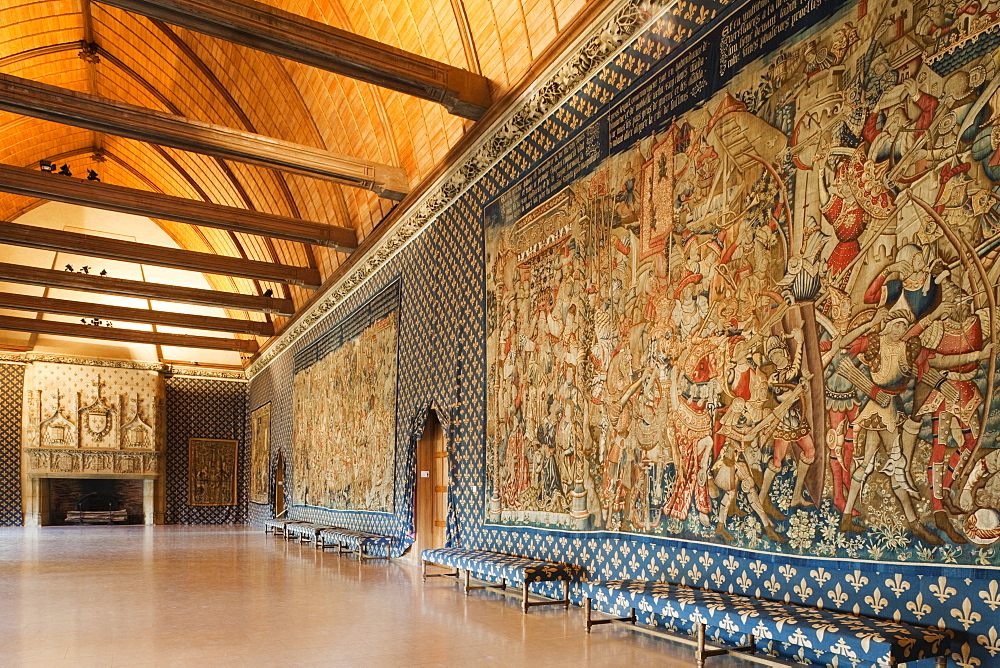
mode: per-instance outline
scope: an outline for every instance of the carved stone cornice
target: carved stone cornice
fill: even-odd
[[[182,367],[171,366],[169,373],[175,377],[187,377],[231,381],[246,382],[248,379],[244,371],[240,370],[206,369]]]
[[[331,287],[311,308],[295,318],[294,323],[247,368],[247,376],[251,379],[360,287],[471,187],[564,101],[645,28],[678,3],[664,0],[625,0],[609,10],[567,55],[558,61],[541,79],[544,83],[533,87],[484,133],[483,138],[470,148],[394,225],[356,268]]]
[[[90,366],[105,368],[128,369],[157,372],[167,376],[190,377],[237,381],[247,381],[247,375],[240,370],[193,368],[153,362],[91,358],[68,355],[59,355],[43,353],[0,352],[0,364],[30,364],[36,362]]]
[[[130,369],[162,372],[167,366],[161,363],[126,360],[114,360],[42,353],[0,353],[0,363],[7,362],[30,364],[36,362],[79,365],[123,369]]]

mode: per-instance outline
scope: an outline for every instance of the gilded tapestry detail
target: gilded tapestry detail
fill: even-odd
[[[611,112],[561,151],[580,168],[562,190],[534,204],[531,174],[487,211],[487,522],[498,524],[610,530],[691,538],[755,549],[829,557],[1000,565],[992,546],[1000,537],[1000,483],[995,392],[1000,180],[1000,38],[1000,17],[974,4],[955,17],[935,3],[918,12],[887,2],[865,2],[748,66],[704,102],[630,135],[626,111],[643,118],[637,107]]]
[[[352,337],[347,336],[339,346],[295,373],[293,394],[294,436],[294,503],[341,510],[362,510],[392,513],[394,484],[398,311],[393,311],[367,325]]]
[[[238,446],[238,441],[232,440],[191,438],[189,442],[189,505],[196,506],[221,505],[236,505],[237,499],[236,486]]]

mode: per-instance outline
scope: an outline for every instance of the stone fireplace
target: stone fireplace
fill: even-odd
[[[22,448],[24,525],[33,526],[65,523],[69,504],[77,504],[82,493],[101,495],[128,505],[126,516],[146,524],[162,523],[164,503],[164,384],[158,365],[120,363],[113,367],[33,360],[26,369]]]
[[[139,478],[41,478],[39,517],[41,525],[105,524],[145,524],[147,509],[152,512],[152,499],[145,499],[146,480]]]

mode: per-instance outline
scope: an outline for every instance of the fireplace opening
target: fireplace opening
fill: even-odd
[[[48,525],[123,525],[144,523],[143,498],[143,479],[68,479],[54,478],[48,480]]]

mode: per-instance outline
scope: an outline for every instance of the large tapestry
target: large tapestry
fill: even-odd
[[[234,440],[191,438],[189,442],[189,505],[196,506],[225,505],[237,505],[237,471],[238,441]]]
[[[1000,245],[1000,21],[988,5],[936,3],[913,6],[875,0],[861,2],[743,67],[739,39],[768,26],[764,2],[699,44],[576,137],[487,210],[487,521],[495,524],[621,531],[688,538],[760,550],[841,558],[1000,565],[1000,489],[995,348]]]
[[[398,313],[398,287],[395,283],[391,289],[374,298],[368,305],[325,334],[314,344],[297,354],[293,389],[294,451],[293,503],[342,510],[392,512],[394,483]]]
[[[266,505],[269,501],[269,466],[270,444],[270,402],[253,411],[250,416],[251,424],[251,462],[250,485],[250,502]]]

